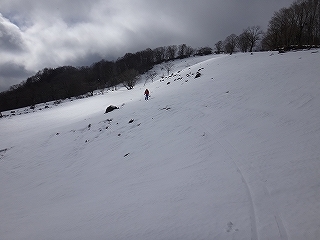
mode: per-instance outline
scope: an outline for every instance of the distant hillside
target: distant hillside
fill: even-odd
[[[147,72],[155,65],[163,62],[167,62],[176,59],[181,59],[190,57],[196,55],[207,55],[212,53],[212,49],[205,47],[196,50],[186,44],[182,44],[178,46],[174,45],[165,47],[159,47],[153,50],[148,49],[134,53],[127,53],[122,57],[115,61],[110,61],[102,60],[93,64],[88,67],[80,67],[66,66],[55,68],[46,68],[40,71],[35,75],[17,85],[12,86],[8,91],[0,93],[0,111],[14,109],[28,106],[32,107],[36,104],[57,100],[80,96],[86,94],[91,96],[94,90],[114,87],[120,84],[131,90],[138,80],[140,75]],[[149,76],[152,77],[152,72]]]

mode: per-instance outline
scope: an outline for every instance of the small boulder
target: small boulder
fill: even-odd
[[[112,111],[116,109],[120,109],[118,107],[111,105],[107,107],[105,113],[107,113]]]

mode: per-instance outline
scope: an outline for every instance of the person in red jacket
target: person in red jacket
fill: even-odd
[[[144,93],[145,97],[145,100],[148,100],[149,96],[149,90],[147,88]]]

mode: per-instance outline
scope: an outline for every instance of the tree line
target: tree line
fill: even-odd
[[[121,84],[129,89],[133,88],[140,75],[149,71],[155,65],[164,62],[179,58],[180,59],[187,58],[193,55],[200,55],[211,54],[213,51],[208,51],[208,47],[203,47],[199,49],[195,49],[185,44],[173,45],[151,49],[150,48],[134,53],[127,53],[122,57],[114,61],[102,60],[94,63],[90,66],[75,67],[71,66],[65,66],[54,68],[45,68],[21,83],[10,87],[8,91],[0,92],[0,111],[4,111],[34,105],[40,103],[81,96],[85,94],[93,95],[94,91],[100,89],[111,88]]]
[[[222,53],[226,53],[231,54],[239,50],[243,52],[248,52],[248,51],[252,52],[253,50],[257,50],[257,49],[253,49],[258,46],[259,40],[260,40],[263,33],[260,27],[258,26],[254,26],[246,28],[238,37],[236,34],[232,34],[227,37],[224,41],[218,41],[215,45],[215,49],[216,49],[215,53],[219,54]]]
[[[263,48],[268,49],[282,49],[300,48],[314,46],[318,46],[320,38],[320,0],[300,0],[295,2],[288,8],[283,8],[276,12],[272,18],[269,22],[268,29],[264,36],[262,43]]]
[[[224,41],[218,41],[215,45],[215,53],[226,53],[231,54],[236,51],[246,52],[270,50],[285,50],[318,47],[320,43],[320,0],[297,0],[288,8],[283,8],[276,12],[274,14],[269,22],[267,31],[263,32],[259,26],[253,26],[246,29],[239,35],[233,34],[229,35]]]

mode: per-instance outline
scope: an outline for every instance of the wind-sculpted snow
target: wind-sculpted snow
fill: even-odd
[[[31,239],[35,240],[50,239],[191,239],[278,239],[283,240],[320,239],[320,189],[320,116],[319,53],[314,50],[281,54],[270,52],[249,54],[215,55],[175,61],[170,75],[159,65],[153,69],[158,75],[152,82],[142,77],[141,82],[131,91],[119,87],[116,91],[108,90],[89,98],[38,105],[33,110],[17,109],[14,113],[4,112],[0,122],[0,197],[0,238],[14,240]],[[146,87],[150,90],[150,100],[145,102],[143,94]],[[120,109],[105,114],[106,108],[111,105]]]

